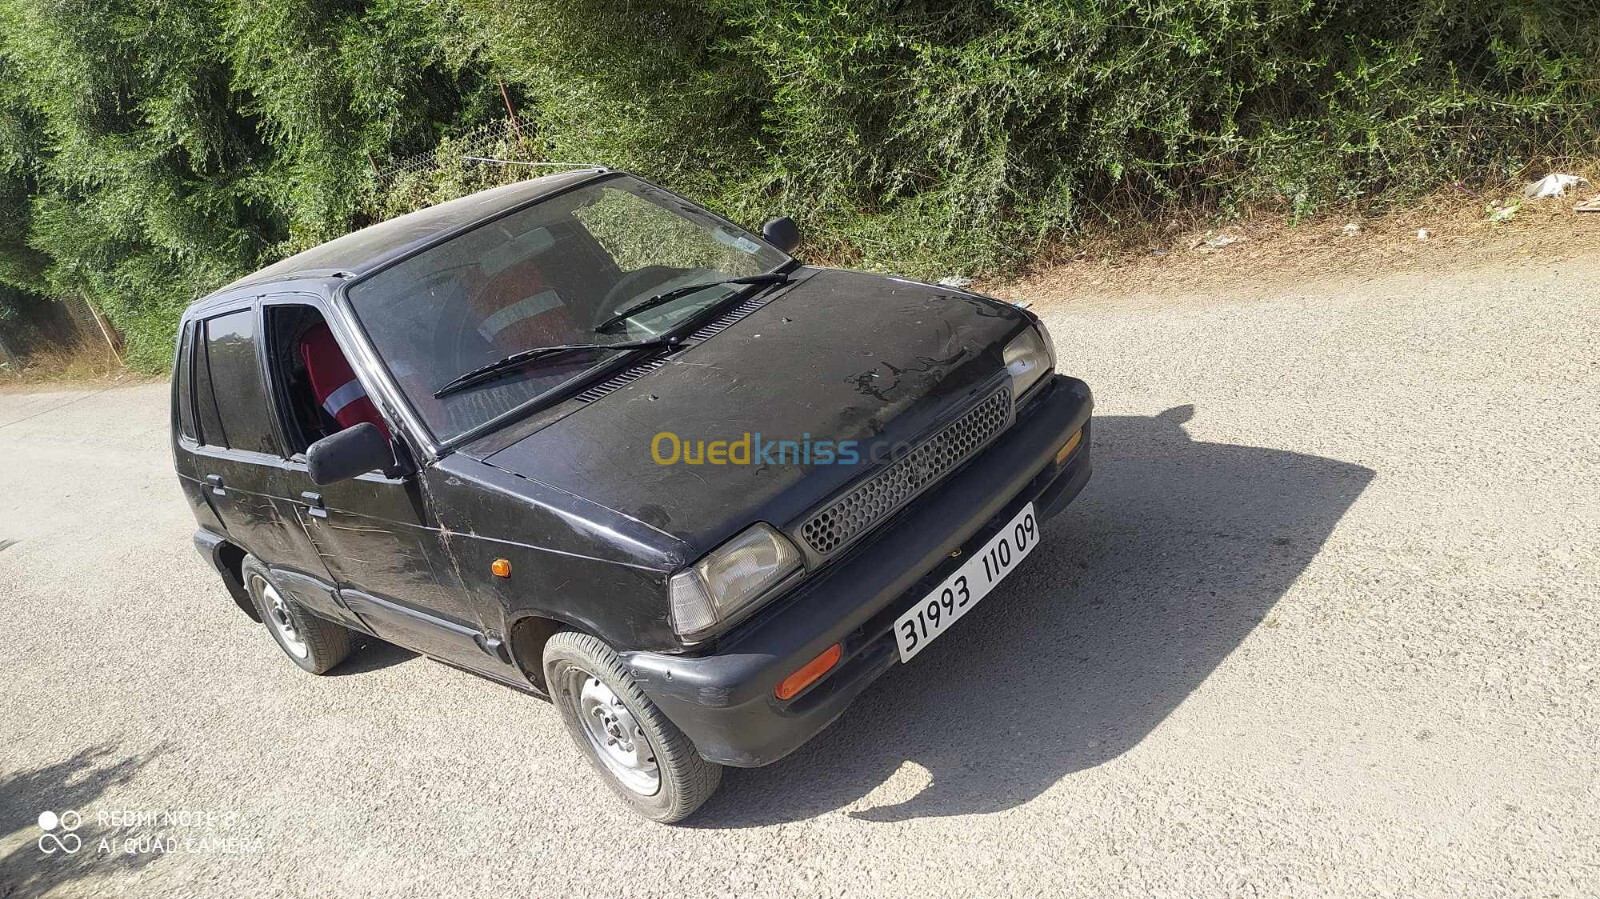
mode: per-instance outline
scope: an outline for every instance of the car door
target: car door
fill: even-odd
[[[264,298],[265,327],[281,341],[269,355],[269,374],[280,429],[290,450],[282,459],[285,474],[282,500],[293,506],[334,583],[338,603],[375,635],[400,645],[468,667],[503,675],[504,666],[485,634],[476,603],[450,565],[444,536],[415,472],[396,477],[376,470],[339,483],[318,486],[310,479],[305,451],[319,434],[298,434],[294,423],[310,416],[295,411],[294,402],[307,402],[304,392],[295,390],[295,337],[278,326],[281,319],[303,319],[312,314],[329,325],[347,360],[357,358],[347,350],[349,339],[317,298],[295,293]],[[363,393],[373,395],[370,374],[355,370]],[[398,423],[384,419],[389,434],[398,434]]]
[[[179,435],[203,497],[225,528],[229,541],[269,565],[311,566],[313,570],[321,570],[320,558],[296,515],[273,500],[282,492],[282,458],[262,377],[258,355],[259,333],[255,304],[251,302],[225,309],[194,322],[188,362],[191,375],[184,400],[193,403],[190,417],[183,425],[194,433]]]

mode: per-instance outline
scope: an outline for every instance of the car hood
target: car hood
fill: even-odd
[[[867,447],[913,442],[1005,383],[1003,346],[1029,323],[1027,315],[1006,304],[958,291],[898,279],[836,270],[806,268],[756,311],[641,378],[498,448],[484,457],[487,463],[579,496],[646,523],[686,543],[694,556],[709,550],[756,520],[786,529],[867,471],[887,462],[881,449],[875,462]],[[857,441],[856,463],[762,462],[758,445],[781,441]],[[671,434],[694,456],[697,444],[749,438],[754,451],[748,464],[659,464],[651,450],[670,458],[673,441],[660,435]]]

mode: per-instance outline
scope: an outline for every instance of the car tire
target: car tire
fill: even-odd
[[[348,629],[306,611],[286,592],[279,589],[272,581],[266,566],[254,557],[247,557],[242,566],[242,572],[248,592],[256,606],[264,626],[288,658],[302,669],[312,674],[322,675],[348,658],[352,647],[351,634]]]
[[[611,788],[640,815],[660,823],[675,823],[691,815],[715,793],[721,781],[722,767],[701,757],[691,741],[644,695],[612,649],[596,637],[573,631],[562,631],[551,637],[544,647],[543,667],[549,694],[576,744]]]

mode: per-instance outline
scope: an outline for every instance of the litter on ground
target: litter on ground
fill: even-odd
[[[1585,185],[1589,182],[1580,176],[1568,174],[1553,173],[1527,186],[1524,191],[1525,196],[1532,199],[1563,196],[1568,189]]]

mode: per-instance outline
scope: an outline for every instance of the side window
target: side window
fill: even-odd
[[[312,306],[290,302],[269,302],[264,305],[265,334],[262,338],[290,456],[305,453],[311,443],[362,422],[372,423],[387,437],[389,428],[365,390],[322,314]]]
[[[197,322],[194,326],[195,336],[194,347],[191,353],[195,417],[198,430],[197,438],[201,444],[226,448],[228,444],[217,409],[217,403],[211,380],[208,343],[206,336],[207,322]]]
[[[200,420],[204,442],[226,446],[233,449],[275,454],[277,450],[257,350],[256,320],[253,308],[232,312],[207,320],[204,325],[205,371],[208,390],[200,391]],[[203,401],[207,392],[213,401],[210,421]],[[214,424],[220,433],[212,433]]]
[[[177,363],[175,393],[180,435],[193,440],[196,436],[194,416],[194,394],[192,386],[192,365],[194,324],[188,324],[183,329],[177,353]]]

